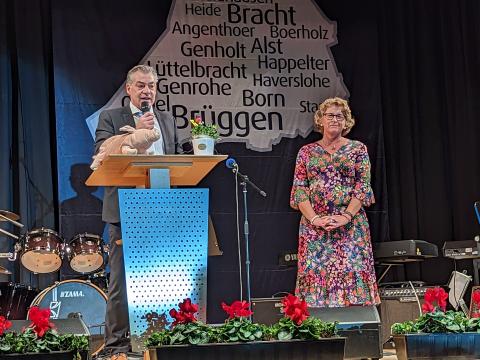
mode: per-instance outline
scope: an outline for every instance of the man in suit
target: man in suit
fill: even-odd
[[[129,125],[137,129],[145,128],[150,129],[156,128],[161,134],[160,138],[146,152],[156,155],[180,153],[177,138],[177,128],[173,117],[168,112],[161,112],[153,108],[156,96],[157,74],[153,68],[143,65],[137,65],[128,72],[126,82],[126,91],[130,98],[130,104],[123,107],[103,111],[100,115],[95,137],[95,154],[99,151],[101,144],[108,138],[122,133],[119,129],[125,125]],[[116,187],[105,187],[103,203],[102,220],[109,224],[109,254],[110,274],[106,318],[105,341],[105,348],[111,355],[111,360],[127,360],[126,353],[130,350],[128,308],[122,245],[117,242],[121,237],[120,218],[118,200],[118,192]],[[145,109],[149,107],[149,111],[140,111]]]

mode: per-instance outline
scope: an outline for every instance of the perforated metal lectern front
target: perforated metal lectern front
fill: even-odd
[[[134,351],[142,351],[144,339],[153,331],[160,329],[172,321],[169,315],[169,310],[175,307],[186,298],[191,298],[193,303],[199,304],[199,319],[206,322],[208,227],[208,189],[120,189],[119,194],[123,247],[124,254],[132,347]]]

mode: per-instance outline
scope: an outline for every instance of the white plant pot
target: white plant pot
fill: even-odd
[[[195,156],[196,155],[213,155],[214,151],[215,139],[211,137],[202,135],[197,135],[192,138],[192,142]]]

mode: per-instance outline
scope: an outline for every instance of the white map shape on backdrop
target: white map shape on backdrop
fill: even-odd
[[[199,113],[207,124],[216,124],[222,137],[222,142],[244,142],[249,150],[268,151],[284,137],[293,138],[299,135],[306,137],[313,130],[313,116],[317,105],[327,98],[335,96],[348,98],[349,94],[337,69],[330,48],[337,43],[335,22],[329,20],[312,0],[283,1],[264,0],[263,4],[235,1],[176,0],[172,2],[166,29],[140,63],[155,67],[159,78],[155,106],[158,110],[170,112],[176,118],[180,142],[186,142],[190,137],[190,125],[187,121]],[[98,121],[98,115],[103,110],[127,105],[128,99],[123,84],[104,107],[85,120],[93,137]]]

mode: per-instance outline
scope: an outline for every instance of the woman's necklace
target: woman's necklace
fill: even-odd
[[[331,142],[328,145],[324,139],[320,140],[320,144],[326,149],[331,149],[329,150],[336,151],[337,149],[337,145],[339,145],[342,138],[340,137],[335,140]]]
[[[338,148],[337,147],[342,139],[341,137],[340,137],[335,140],[331,142],[328,144],[326,144],[325,140],[322,138],[319,142],[322,147],[327,153],[329,156],[330,154],[330,161],[333,161],[333,157],[336,152]]]

